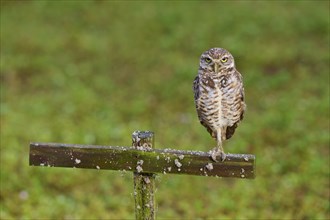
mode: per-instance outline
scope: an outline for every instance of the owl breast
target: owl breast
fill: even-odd
[[[200,74],[198,90],[199,94],[196,100],[196,96],[195,98],[196,107],[200,122],[204,125],[212,136],[216,138],[217,130],[221,128],[222,139],[228,139],[232,136],[239,121],[242,119],[245,106],[243,95],[244,97],[243,87],[240,79],[240,75],[234,74],[229,74],[216,76],[204,75]]]

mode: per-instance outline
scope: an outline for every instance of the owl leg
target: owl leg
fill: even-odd
[[[218,162],[217,157],[220,157],[222,162],[223,161],[226,159],[226,153],[225,155],[224,150],[222,146],[222,138],[221,131],[220,129],[217,133],[217,147],[214,148],[211,152],[211,157],[213,161]]]

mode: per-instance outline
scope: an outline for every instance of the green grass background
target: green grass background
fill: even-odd
[[[329,219],[329,5],[329,1],[211,1],[160,2],[142,1],[13,1],[1,0],[1,193],[0,197],[1,219],[126,219],[135,218],[132,174],[108,171],[32,167],[28,166],[29,141],[130,146],[131,135],[134,130],[154,130],[156,148],[171,148],[209,151],[216,143],[198,122],[193,101],[192,82],[197,72],[200,53],[212,47],[224,47],[234,55],[237,67],[244,77],[247,106],[246,115],[232,139],[225,143],[226,152],[255,154],[257,159],[257,176],[255,180],[248,180],[176,175],[158,175],[157,180],[157,218],[163,219]]]

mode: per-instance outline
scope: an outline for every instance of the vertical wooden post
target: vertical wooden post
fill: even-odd
[[[136,220],[155,220],[155,202],[154,198],[155,188],[155,174],[151,173],[143,173],[143,165],[144,161],[137,158],[137,163],[135,168],[136,170],[134,173],[134,190],[135,206]],[[153,148],[154,142],[154,133],[149,131],[135,131],[132,135],[132,144],[135,148],[143,150],[149,148]]]

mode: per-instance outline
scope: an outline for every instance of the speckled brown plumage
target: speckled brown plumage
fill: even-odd
[[[211,135],[211,136],[217,140],[217,146],[211,153],[212,159],[216,161],[217,156],[220,156],[223,161],[225,158],[225,154],[222,146],[222,142],[232,137],[239,123],[243,118],[245,109],[243,84],[241,74],[236,69],[233,56],[226,50],[221,48],[212,48],[201,55],[198,74],[194,81],[193,86],[195,102],[198,117],[201,123]]]

